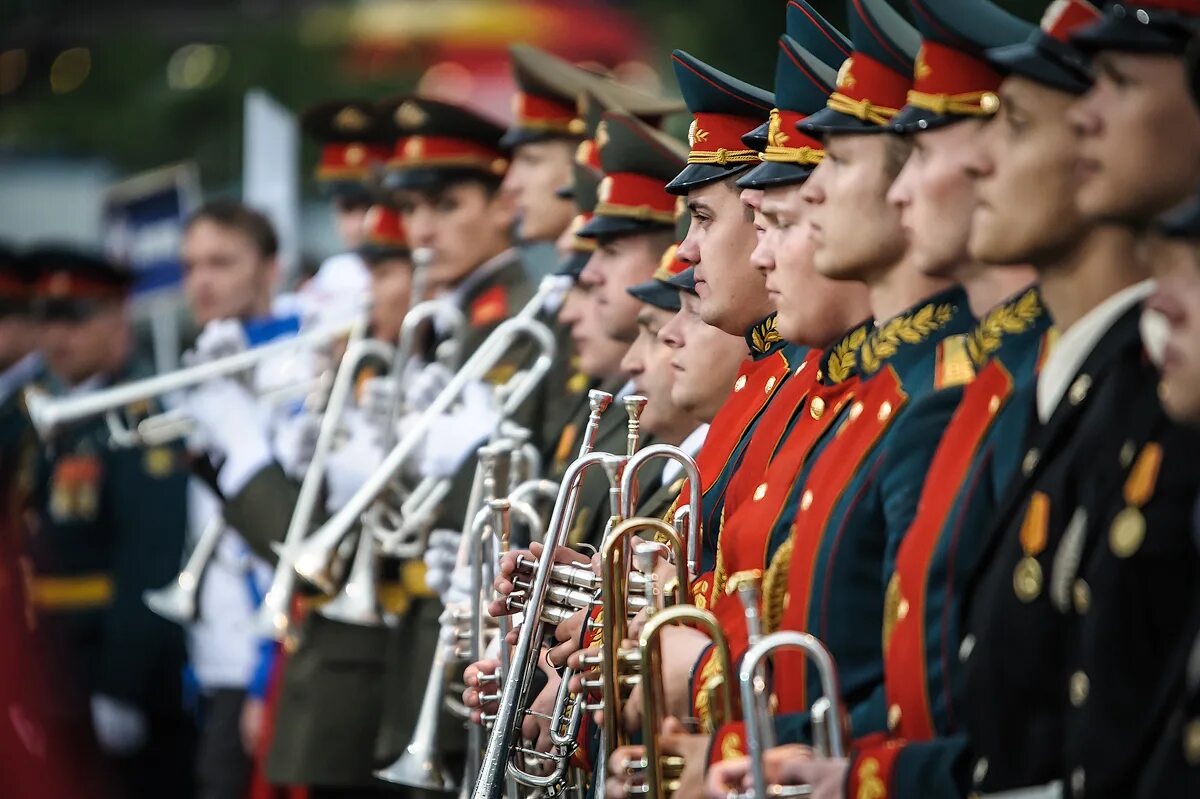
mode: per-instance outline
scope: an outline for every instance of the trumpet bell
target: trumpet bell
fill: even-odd
[[[148,590],[143,593],[143,601],[150,610],[166,620],[182,625],[188,624],[196,620],[197,608],[196,585],[191,580],[189,575],[181,574],[175,581],[159,589]]]
[[[408,746],[403,754],[389,766],[374,772],[374,776],[387,782],[425,790],[448,792],[457,790],[459,784],[449,776],[433,751],[414,743]]]

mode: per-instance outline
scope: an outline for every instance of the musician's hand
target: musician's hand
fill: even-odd
[[[677,625],[672,625],[663,629],[660,634],[663,671],[662,675],[666,714],[680,718],[692,717],[690,681],[692,670],[701,654],[710,643],[710,638],[694,629]],[[626,726],[630,729],[640,729],[640,685],[633,690],[638,697],[636,702],[632,699],[624,704]]]
[[[708,736],[689,734],[680,722],[675,717],[666,717],[663,722],[659,739],[660,754],[683,757],[684,767],[679,779],[679,787],[674,791],[674,796],[687,797],[701,796],[704,789],[708,750],[710,743]],[[644,772],[639,772],[635,775],[628,774],[627,764],[645,758],[645,749],[641,746],[618,747],[609,759],[605,796],[611,799],[626,799],[632,786],[645,784]]]
[[[248,349],[249,343],[241,322],[235,319],[215,319],[208,322],[198,336],[191,350],[184,353],[182,360],[185,365],[193,366],[231,356]]]
[[[453,377],[454,373],[444,365],[435,362],[425,366],[405,380],[404,393],[405,406],[409,411],[423,412],[443,390]]]
[[[346,426],[349,436],[343,444],[329,453],[327,462],[326,477],[327,494],[326,509],[333,514],[345,505],[371,476],[382,461],[384,454],[379,444],[378,431],[373,429],[362,415],[356,413],[348,415]]]
[[[731,791],[743,792],[753,787],[750,757],[741,757],[721,761],[710,766],[706,782],[706,795],[711,799],[726,799]],[[768,749],[763,755],[764,773],[768,784],[782,784],[793,785],[808,784],[806,780],[795,779],[793,773],[799,764],[811,762],[813,757],[811,748],[796,743]],[[836,793],[830,795],[830,799],[841,799],[842,784],[839,780]]]
[[[498,659],[485,659],[469,665],[464,672],[464,683],[466,687],[462,697],[464,705],[470,710],[470,719],[473,723],[480,724],[483,713],[494,714],[498,709],[497,702],[482,703],[480,699],[479,675],[489,675],[494,673],[501,667]],[[490,683],[484,689],[483,693],[498,693]]]
[[[525,716],[522,725],[522,735],[525,740],[535,742],[535,748],[542,752],[549,752],[551,745],[549,737],[550,722],[545,718],[553,714],[561,679],[556,671],[548,665],[544,655],[539,659],[539,667],[547,676],[547,683],[535,698],[530,708],[533,712]]]
[[[187,394],[184,404],[187,413],[194,423],[194,428],[188,439],[189,450],[211,454],[215,461],[221,461],[218,483],[223,494],[228,497],[236,496],[253,476],[273,460],[268,435],[268,423],[255,398],[245,386],[230,378],[220,378],[203,383]]]
[[[844,758],[815,758],[808,746],[790,745],[767,751],[764,761],[767,783],[791,785],[810,785],[812,789],[811,799],[843,799],[846,776],[850,762]]]
[[[462,401],[460,407],[453,411],[434,418],[430,424],[421,459],[421,473],[427,477],[451,477],[469,456],[474,453],[493,431],[500,418],[500,414],[492,395],[493,387],[481,381],[467,384],[462,393]]]
[[[494,584],[494,588],[501,598],[490,603],[488,609],[489,614],[494,618],[516,612],[507,609],[503,598],[507,597],[516,590],[513,580],[518,571],[517,564],[518,558],[539,561],[544,550],[542,543],[534,542],[529,549],[512,550],[501,558],[499,571]],[[558,547],[554,554],[554,563],[592,564],[590,558],[567,547]],[[533,574],[531,570],[521,574],[523,579],[532,580]]]
[[[470,591],[470,568],[465,563],[460,568],[456,568],[462,536],[462,530],[437,529],[431,532],[423,558],[426,568],[425,577],[427,586],[442,597],[443,604],[448,606],[456,602],[469,599]],[[453,597],[448,594],[452,585],[457,586]]]
[[[587,615],[586,611],[581,610],[560,624],[555,629],[555,640],[561,642],[549,650],[547,656],[551,664],[558,668],[566,665],[569,657],[580,649],[581,634]]]
[[[144,747],[147,743],[149,731],[149,722],[144,712],[135,705],[101,694],[96,694],[91,697],[91,713],[94,732],[100,748],[108,755],[121,757],[131,755]]]

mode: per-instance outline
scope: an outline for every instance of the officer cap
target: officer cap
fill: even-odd
[[[664,188],[686,163],[687,149],[682,143],[626,114],[609,111],[604,115],[596,136],[604,176],[597,189],[597,202],[592,220],[578,234],[582,236],[609,237],[671,229],[675,223],[678,203],[676,198]]]
[[[666,187],[670,193],[685,194],[692,190],[736,175],[759,163],[757,153],[743,144],[740,137],[767,119],[775,103],[772,94],[719,71],[682,51],[676,50],[672,56],[674,72],[682,94],[693,119],[689,131],[689,153],[686,166]]]
[[[1193,241],[1200,240],[1200,196],[1193,197],[1159,217],[1156,224],[1157,229],[1164,235],[1170,238],[1186,239]]]
[[[380,109],[394,129],[396,137],[393,154],[386,164],[385,188],[429,190],[464,180],[501,181],[508,167],[508,157],[500,142],[504,130],[496,123],[465,107],[424,97],[400,97],[381,103]]]
[[[332,195],[366,199],[368,191],[366,182],[372,175],[372,170],[386,160],[390,152],[388,126],[379,116],[376,108],[370,101],[358,99],[328,100],[307,109],[300,114],[300,125],[305,134],[321,145],[320,157],[315,171],[315,176],[322,190]]]
[[[560,264],[557,274],[577,280],[596,248],[596,239],[579,235],[580,231],[591,221],[597,202],[597,192],[601,177],[599,173],[584,165],[577,164],[573,167],[572,182],[572,195],[579,212],[570,224],[571,239],[570,251]]]
[[[394,208],[385,204],[375,204],[368,209],[364,222],[364,241],[357,251],[368,265],[385,259],[406,256],[411,252],[402,218]]]
[[[984,53],[989,48],[1017,44],[1025,41],[1034,29],[1032,25],[1008,13],[988,0],[910,0],[914,19],[922,37],[921,47],[915,59],[913,88],[908,92],[906,104],[893,123],[896,132],[912,134],[961,120],[986,118],[998,111],[997,89],[1003,77],[985,60]]]
[[[600,99],[606,108],[624,110],[647,121],[656,122],[664,116],[682,110],[680,101],[656,97],[570,63],[541,49],[525,44],[516,44],[509,47],[514,80],[518,87],[513,99],[513,122],[500,143],[507,149],[532,142],[558,138],[577,140],[584,138],[588,129],[581,113],[580,98],[585,91]]]
[[[907,92],[911,88],[915,57],[920,45],[920,35],[884,0],[847,0],[847,14],[855,53],[840,66],[835,92],[829,98],[827,106],[800,123],[800,131],[814,136],[832,133],[858,133],[891,132],[890,122],[907,100]]]
[[[45,245],[29,251],[26,256],[26,262],[36,275],[34,286],[34,312],[43,319],[62,319],[79,321],[87,318],[105,305],[123,300],[129,296],[134,279],[128,270],[101,255],[65,245]]]
[[[4,243],[0,243],[0,316],[15,314],[25,315],[30,311],[35,279],[35,274],[30,262]]]
[[[1072,38],[1073,44],[1089,53],[1106,50],[1151,54],[1183,54],[1195,34],[1197,25],[1200,21],[1200,0],[1139,0],[1135,2],[1115,2],[1108,5],[1101,19],[1094,24],[1077,31]]]
[[[788,35],[779,40],[780,55],[777,62],[775,94],[778,107],[772,110],[768,123],[754,133],[766,130],[760,147],[758,136],[749,135],[742,137],[745,142],[759,151],[762,163],[738,179],[737,186],[744,188],[758,189],[800,183],[809,176],[823,155],[822,146],[819,141],[798,131],[796,125],[807,116],[824,108],[836,82],[836,71],[818,59]]]
[[[1072,34],[1095,23],[1103,16],[1098,8],[1086,0],[1055,0],[1047,9],[1039,25],[1024,42],[990,49],[985,54],[986,58],[1002,72],[1021,76],[1056,89],[1081,95],[1091,86],[1092,78],[1086,55],[1070,41]]]

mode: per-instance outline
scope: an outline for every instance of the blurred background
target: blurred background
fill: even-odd
[[[238,196],[268,211],[282,231],[287,265],[294,277],[337,248],[327,203],[321,201],[309,177],[317,149],[296,134],[294,115],[310,103],[334,96],[382,97],[414,91],[475,103],[504,121],[512,94],[505,47],[516,40],[532,43],[574,61],[594,64],[648,89],[674,93],[668,62],[671,48],[683,48],[755,84],[770,87],[785,1],[779,0],[0,0],[0,238],[18,246],[51,239],[107,248],[139,268],[141,296],[171,291],[179,215],[205,197]],[[1047,0],[1015,0],[1002,4],[1035,21]],[[814,4],[840,27],[844,21],[844,0],[814,0]]]

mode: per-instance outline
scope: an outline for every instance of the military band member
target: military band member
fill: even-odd
[[[1178,25],[1200,9],[1145,2],[1138,9],[1114,3],[1099,22],[1076,31],[1070,41],[1094,55],[1095,83],[1066,113],[1074,128],[1075,205],[1084,218],[1111,235],[1105,253],[1082,256],[1061,273],[1040,269],[1044,299],[1062,334],[1040,372],[1036,394],[1037,423],[1008,503],[1002,505],[970,594],[961,656],[966,660],[965,719],[974,759],[969,770],[974,790],[991,791],[1058,783],[1064,795],[1121,795],[1132,791],[1148,751],[1161,734],[1165,716],[1160,686],[1180,684],[1181,674],[1161,674],[1161,665],[1188,635],[1178,608],[1192,597],[1199,560],[1187,529],[1196,490],[1195,475],[1177,465],[1197,446],[1188,433],[1168,423],[1157,396],[1157,378],[1138,331],[1139,304],[1151,291],[1148,268],[1122,240],[1192,193],[1200,165],[1195,147],[1162,149],[1155,119],[1171,119],[1174,135],[1196,136],[1200,115],[1189,101],[1181,54],[1186,38]],[[1131,660],[1119,655],[1127,645],[1146,656]],[[1106,152],[1116,135],[1124,143],[1119,153]],[[1162,624],[1142,625],[1133,618],[1161,618]],[[1044,110],[1060,117],[1062,101]],[[1023,659],[1036,651],[1037,664]]]
[[[36,345],[37,329],[32,315],[34,276],[26,261],[15,251],[0,245],[0,477],[0,517],[8,534],[15,536],[21,522],[22,495],[32,487],[21,483],[20,476],[28,476],[30,459],[35,457],[36,443],[24,409],[23,388],[36,378],[43,367]]]
[[[102,419],[73,425],[58,436],[40,464],[30,505],[36,519],[26,546],[32,561],[32,601],[51,646],[50,658],[62,675],[52,711],[77,730],[91,728],[115,779],[115,795],[156,797],[190,791],[192,727],[182,708],[183,637],[178,628],[153,614],[142,602],[142,593],[171,581],[181,559],[186,520],[186,470],[175,448],[113,449]],[[134,359],[128,307],[132,278],[127,271],[102,258],[63,247],[43,247],[26,255],[36,270],[35,312],[40,322],[40,347],[46,366],[45,386],[57,395],[91,390],[147,374]]]
[[[308,310],[326,319],[348,318],[355,313],[368,286],[368,272],[358,250],[363,242],[364,218],[373,200],[368,186],[389,154],[389,128],[370,101],[359,99],[336,99],[320,103],[305,110],[300,116],[301,130],[320,145],[320,153],[314,176],[321,194],[331,202],[336,233],[345,250],[326,259],[315,274],[300,290]]]

